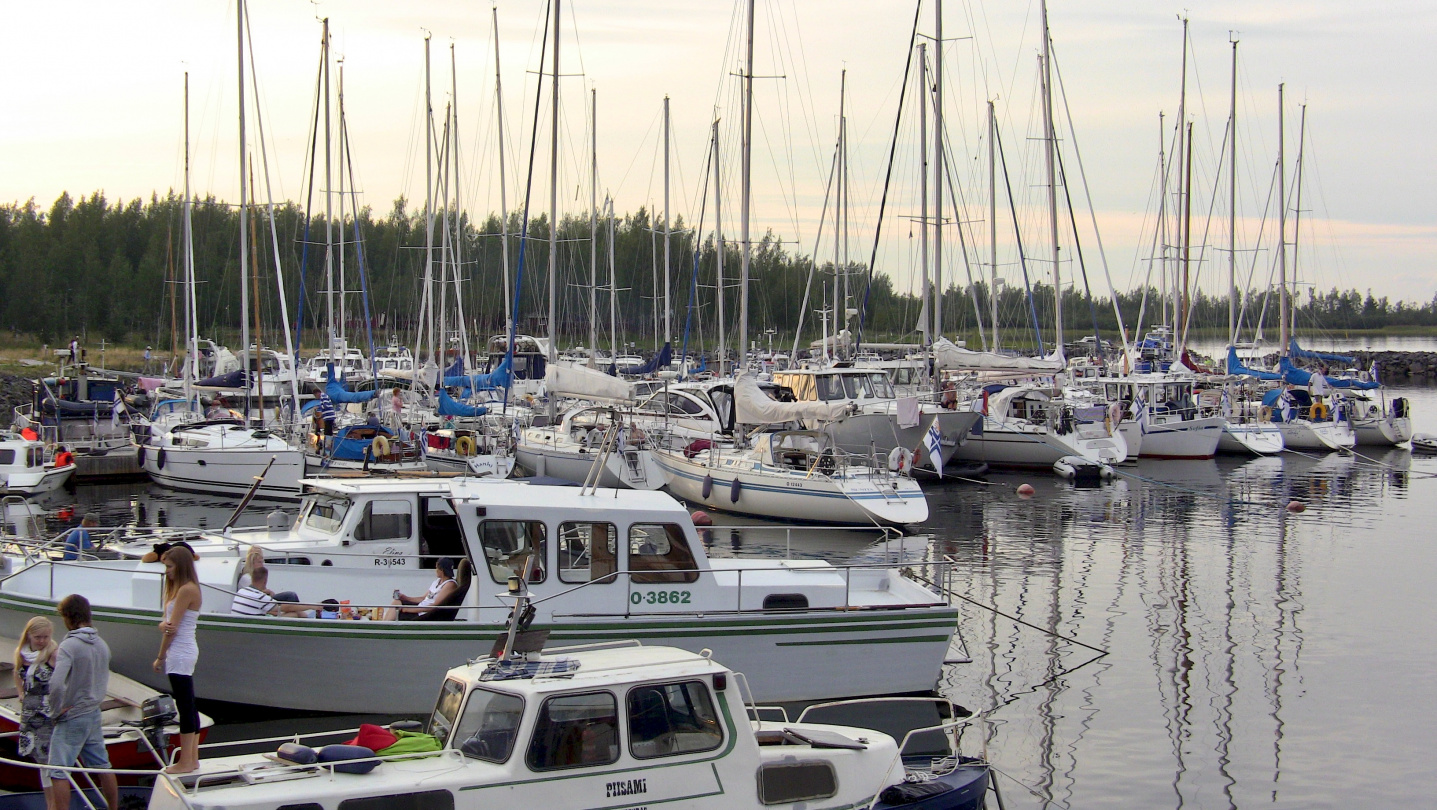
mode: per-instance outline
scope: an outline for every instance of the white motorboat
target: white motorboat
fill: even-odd
[[[949,563],[837,566],[818,560],[710,559],[686,509],[666,493],[539,486],[513,481],[464,478],[309,480],[310,494],[292,530],[239,529],[222,533],[180,532],[201,555],[196,567],[207,596],[197,627],[204,677],[195,679],[199,697],[286,709],[397,714],[425,712],[434,706],[430,684],[453,665],[489,648],[504,626],[509,608],[497,599],[531,556],[539,563],[529,578],[536,600],[535,628],[549,629],[555,643],[591,643],[633,638],[698,651],[706,648],[751,675],[762,701],[791,701],[932,690],[949,651],[959,613],[947,597],[906,576],[904,568],[935,582],[949,575]],[[125,558],[83,563],[40,560],[0,580],[0,633],[17,634],[31,615],[49,613],[66,594],[83,591],[93,604],[95,624],[111,646],[115,671],[155,687],[166,681],[151,669],[163,567],[138,560],[158,536],[119,549]],[[317,602],[330,597],[360,608],[390,605],[393,590],[422,594],[431,583],[437,557],[462,559],[458,599],[421,621],[359,621],[230,615],[229,604],[250,546],[263,548],[272,587]],[[843,667],[832,666],[835,646],[850,651]]]
[[[936,424],[940,433],[941,463],[946,465],[981,416],[975,412],[954,410],[917,397],[908,397],[901,403],[887,375],[878,369],[833,367],[821,369],[803,369],[773,373],[773,383],[790,389],[798,401],[817,401],[848,406],[846,411],[834,417],[826,427],[840,449],[850,454],[886,457],[896,448],[919,453],[914,467],[932,472],[934,468],[926,452],[920,452],[929,429]],[[815,423],[807,426],[816,429],[821,427]]]
[[[795,720],[761,721],[746,696],[751,674],[731,669],[709,656],[670,647],[626,644],[513,653],[500,644],[493,653],[445,671],[424,732],[440,750],[419,755],[387,754],[354,745],[307,746],[291,741],[274,753],[205,758],[193,775],[160,778],[151,796],[150,810],[275,810],[296,807],[482,809],[505,806],[582,810],[587,808],[670,806],[707,810],[830,807],[888,810],[899,806],[925,810],[980,810],[991,771],[985,760],[959,754],[957,730],[966,723],[950,704],[921,706],[929,718],[897,738],[873,729],[817,722],[808,716],[847,708],[858,717],[864,702],[816,707]],[[388,729],[370,728],[361,739],[377,746],[394,738]],[[539,638],[515,628],[513,648],[531,649]],[[909,745],[924,747],[924,755],[903,755]]]
[[[174,489],[207,494],[245,495],[259,476],[264,475],[255,496],[264,498],[299,499],[305,468],[305,454],[272,431],[246,426],[239,418],[195,421],[172,421],[155,433],[164,423],[155,424],[146,444],[140,444],[137,461],[155,483]]]
[[[1167,459],[1204,459],[1214,457],[1226,423],[1224,416],[1205,412],[1200,407],[1193,380],[1153,374],[1144,374],[1118,378],[1096,378],[1085,382],[1091,390],[1101,391],[1107,402],[1118,402],[1125,412],[1135,405],[1137,430],[1141,433],[1140,456],[1144,458]]]
[[[43,443],[28,439],[19,434],[6,431],[0,433],[0,494],[29,496],[47,493],[61,488],[73,476],[76,466],[73,462],[62,466],[46,460],[46,449]]]
[[[983,413],[983,419],[959,448],[956,457],[967,461],[981,461],[995,466],[1049,468],[1063,456],[1077,456],[1105,464],[1120,464],[1129,454],[1122,434],[1111,425],[1107,408],[1100,405],[1083,405],[1067,402],[1060,393],[1046,386],[1028,383],[1019,385],[995,385],[985,388],[983,397],[970,403],[970,409]]]
[[[521,430],[514,446],[514,455],[519,465],[534,474],[580,483],[597,478],[599,487],[654,490],[661,489],[667,481],[665,469],[655,457],[655,452],[645,433],[622,415],[608,408],[592,406],[572,410],[566,413],[558,426],[531,427]]]
[[[337,339],[331,349],[321,351],[308,361],[303,377],[309,381],[323,385],[328,383],[330,378],[330,366],[334,366],[334,375],[337,379],[346,381],[362,379],[371,375],[371,367],[368,359],[360,349],[348,346],[344,341]],[[390,370],[395,371],[403,370],[403,360],[407,359],[408,370],[412,373],[413,361],[407,350],[393,351],[397,346],[391,348],[391,357],[396,361],[391,364]]]

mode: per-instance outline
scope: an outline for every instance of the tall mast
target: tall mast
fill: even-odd
[[[926,58],[926,43],[920,42],[918,46],[919,71],[918,76],[920,91],[917,95],[920,109],[919,143],[920,169],[920,260],[922,283],[921,329],[925,350],[930,348],[934,338],[931,329],[933,309],[930,279],[929,248],[928,183],[929,171],[927,113],[929,98],[927,91],[928,80]]]
[[[1237,46],[1239,41],[1233,38],[1230,102],[1230,123],[1231,145],[1229,157],[1230,215],[1229,220],[1229,300],[1228,305],[1229,345],[1235,344],[1237,339],[1237,298],[1235,237],[1237,190],[1236,182],[1237,124],[1236,92]]]
[[[420,355],[420,365],[433,359],[435,342],[433,323],[433,304],[432,293],[433,271],[433,118],[430,49],[430,35],[426,33],[424,40],[425,59],[426,179],[425,209],[426,231],[424,288],[422,294],[420,335],[428,334],[428,353]]]
[[[551,182],[549,250],[548,265],[549,275],[548,326],[548,347],[547,360],[551,364],[557,360],[557,332],[556,328],[557,306],[557,232],[558,228],[557,197],[559,92],[561,0],[553,0],[554,14],[554,41],[552,65],[551,120]],[[550,416],[554,413],[556,402],[550,398]]]
[[[753,59],[754,45],[754,0],[747,0],[746,62],[743,76],[744,88],[744,106],[741,166],[741,248],[739,333],[737,343],[739,368],[743,368],[747,350],[748,332],[748,290],[752,248],[750,235],[751,193],[752,104],[754,69]]]
[[[596,365],[596,353],[598,349],[597,310],[597,175],[597,112],[596,89],[591,89],[591,251],[589,297],[589,316],[590,330],[588,366],[593,369]]]
[[[1185,16],[1182,20],[1183,28],[1182,64],[1182,73],[1180,85],[1180,102],[1176,127],[1178,153],[1174,160],[1175,171],[1180,171],[1183,164],[1184,152],[1183,127],[1186,120],[1186,74],[1189,20]],[[1179,305],[1178,296],[1174,294],[1172,299],[1174,308],[1172,324],[1176,327],[1181,315],[1176,311]],[[1183,184],[1178,182],[1178,192],[1180,196],[1184,193]],[[1176,272],[1172,283],[1177,284]],[[1179,236],[1183,230],[1179,226]],[[1178,212],[1175,208],[1174,215],[1176,216]]]
[[[846,316],[840,322],[841,312],[847,309],[847,270],[841,254],[846,235],[843,227],[844,181],[844,136],[843,125],[846,96],[846,68],[841,73],[839,119],[837,181],[838,186],[835,198],[835,219],[834,266],[835,281],[833,305],[834,329],[833,356],[835,360],[842,359],[839,354],[839,337],[842,327],[838,324],[846,322]]]
[[[614,225],[614,217],[612,199],[606,196],[606,205],[608,216],[608,241],[607,245],[610,294],[611,363],[616,367],[616,362],[619,355],[619,347],[617,329],[617,286],[615,270]]]
[[[504,126],[499,48],[499,38],[496,6],[493,10],[493,26],[495,45],[495,76],[498,141],[498,170],[501,200],[501,245],[506,334],[511,333],[513,326],[512,297],[510,275],[509,245],[507,195],[505,166],[504,135]]]
[[[1297,310],[1300,300],[1297,291],[1299,245],[1299,231],[1302,208],[1301,207],[1305,144],[1305,127],[1306,103],[1300,106],[1300,123],[1299,146],[1296,168],[1296,196],[1294,212],[1294,235],[1293,239],[1292,274],[1293,294],[1295,299],[1290,304],[1291,327],[1290,336],[1295,337],[1297,321]]]
[[[244,56],[245,0],[237,0],[238,37],[238,117],[240,194],[239,213],[240,249],[241,333],[241,351],[247,350],[250,338],[248,321],[249,311],[249,298],[247,280],[244,272],[245,258],[248,254],[248,235],[247,231],[248,211],[246,152],[247,147],[245,117]]]
[[[671,321],[671,227],[670,204],[670,100],[667,94],[663,102],[664,158],[664,261],[663,265],[664,283],[663,321],[664,325],[664,341],[667,345],[672,340]]]
[[[324,112],[325,126],[325,234],[326,244],[325,253],[326,297],[328,328],[326,346],[332,360],[337,333],[335,312],[332,201],[332,164],[330,81],[330,45],[329,20],[326,16],[322,21],[323,33]]]
[[[189,114],[188,71],[184,75],[184,129],[185,145],[184,150],[185,184],[183,215],[183,262],[186,289],[185,293],[186,315],[186,354],[184,358],[183,377],[184,395],[187,403],[192,399],[192,384],[197,378],[195,365],[198,361],[195,334],[193,259],[191,215],[189,128]]]
[[[1049,216],[1052,247],[1052,274],[1055,302],[1054,316],[1055,336],[1055,350],[1061,352],[1063,348],[1062,313],[1062,293],[1060,273],[1060,255],[1055,163],[1056,135],[1052,118],[1050,44],[1047,5],[1045,1],[1042,6],[1042,75],[1045,157],[1047,167]]]
[[[340,168],[338,180],[339,216],[339,240],[337,262],[337,296],[338,300],[337,333],[341,341],[345,341],[346,324],[347,320],[345,266],[345,178],[343,145],[341,144],[338,153]],[[338,91],[338,115],[342,139],[343,136],[344,118],[344,69],[342,56],[339,62]]]
[[[1166,151],[1165,114],[1159,111],[1159,162],[1159,177],[1160,189],[1157,227],[1159,234],[1155,237],[1160,254],[1158,259],[1160,272],[1160,290],[1159,301],[1161,305],[1163,326],[1171,323],[1167,320],[1168,302],[1167,271],[1167,235],[1168,231],[1167,212],[1168,164]]]
[[[1286,262],[1286,227],[1285,168],[1284,133],[1284,84],[1280,83],[1278,88],[1279,106],[1278,182],[1279,220],[1279,279],[1280,293],[1279,300],[1280,352],[1285,358],[1289,351],[1288,293]]]
[[[934,110],[934,212],[934,303],[931,313],[933,340],[942,336],[942,309],[945,289],[943,279],[943,248],[945,153],[943,134],[943,83],[944,79],[943,60],[943,0],[935,0],[935,64],[934,75],[935,87]]]
[[[1185,160],[1183,243],[1182,248],[1182,284],[1181,311],[1178,315],[1179,331],[1178,337],[1180,350],[1185,349],[1188,326],[1190,279],[1192,171],[1192,136],[1193,124],[1188,122],[1186,136],[1187,142]]]
[[[725,294],[724,285],[724,243],[722,223],[721,186],[722,175],[720,157],[719,120],[715,118],[713,128],[715,203],[716,287],[718,346],[718,374],[720,378],[725,377],[726,361],[726,329],[724,305]]]
[[[990,202],[990,317],[993,339],[993,351],[997,352],[1000,348],[998,318],[998,267],[996,226],[997,210],[996,165],[996,120],[994,102],[988,100],[989,148]]]
[[[459,337],[459,352],[464,361],[466,371],[472,368],[469,350],[469,342],[465,323],[462,293],[462,250],[464,229],[461,200],[462,177],[460,160],[459,117],[457,106],[457,71],[455,45],[451,41],[451,134],[454,190],[453,199],[454,220],[453,241],[453,266],[456,315],[456,331]]]

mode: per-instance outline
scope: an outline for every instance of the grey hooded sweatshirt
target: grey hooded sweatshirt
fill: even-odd
[[[69,632],[58,648],[55,666],[50,682],[49,691],[51,716],[56,717],[67,710],[66,717],[75,717],[98,709],[106,696],[111,654],[108,646],[93,627],[85,626]]]

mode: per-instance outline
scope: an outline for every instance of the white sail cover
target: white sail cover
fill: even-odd
[[[995,353],[974,351],[959,347],[946,338],[939,338],[932,346],[935,362],[938,369],[970,370],[1005,370],[1055,373],[1065,369],[1065,363],[1060,353],[1048,358],[1033,358],[1003,355]]]
[[[633,394],[631,385],[621,378],[583,366],[567,366],[555,363],[549,365],[546,372],[546,387],[549,394],[619,403],[633,403]]]
[[[846,409],[846,404],[819,401],[779,402],[765,394],[754,377],[745,374],[738,377],[734,384],[735,419],[737,423],[749,425],[779,424],[792,421],[817,420],[826,422],[834,419]]]

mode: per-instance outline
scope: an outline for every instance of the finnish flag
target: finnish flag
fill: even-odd
[[[935,418],[925,435],[922,443],[930,463],[941,479],[943,468],[941,435]]]

